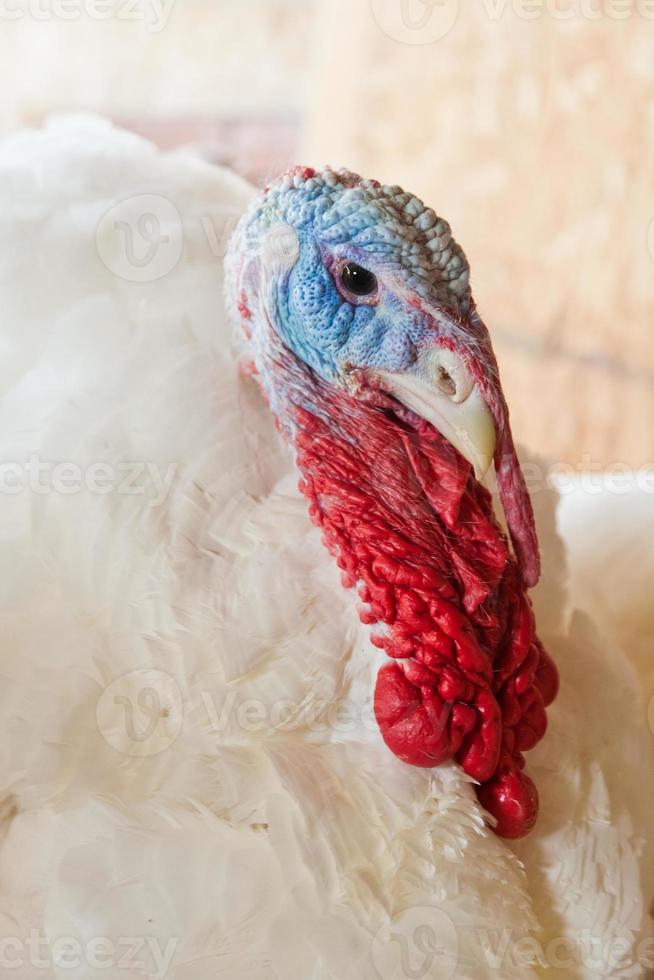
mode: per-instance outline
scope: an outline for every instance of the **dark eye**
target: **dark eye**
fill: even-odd
[[[370,296],[376,292],[378,286],[378,282],[376,277],[373,273],[357,264],[349,261],[341,270],[341,278],[344,288],[355,296],[365,297]]]

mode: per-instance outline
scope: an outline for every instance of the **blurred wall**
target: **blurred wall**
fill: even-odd
[[[314,5],[312,0],[203,0],[0,0],[0,123],[5,129],[23,115],[77,106],[109,113],[210,114],[225,112],[294,113],[304,105],[306,92],[307,40]]]
[[[493,335],[517,436],[531,447],[584,469],[601,464],[654,464],[654,3],[632,0],[323,0],[319,30],[321,53],[303,153],[305,162],[342,164],[385,181],[401,183],[428,200],[450,223],[471,260],[473,292]]]
[[[228,163],[256,180],[285,168],[295,156],[297,136],[306,102],[315,0],[65,0],[0,0],[0,136],[23,124],[38,122],[49,113],[79,109],[99,112],[167,146],[193,142],[215,161]]]

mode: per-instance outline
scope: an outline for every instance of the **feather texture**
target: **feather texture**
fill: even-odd
[[[372,685],[380,662],[307,513],[290,457],[252,380],[238,370],[222,304],[222,240],[252,195],[242,180],[183,154],[160,155],[148,144],[92,118],[55,120],[43,131],[17,134],[0,148],[2,338],[0,422],[2,578],[0,588],[2,689],[0,950],[20,978],[94,977],[262,980],[397,980],[405,977],[530,978],[571,946],[576,960],[559,976],[644,976],[648,881],[646,840],[652,801],[652,751],[638,675],[582,615],[567,618],[562,547],[553,530],[553,499],[538,500],[546,575],[535,597],[541,633],[561,668],[561,694],[550,712],[550,735],[529,757],[542,798],[540,823],[531,838],[510,847],[489,832],[469,778],[453,763],[428,771],[405,766],[383,746],[371,712]],[[168,238],[181,230],[179,258],[165,276],[138,282],[116,275],[117,259],[97,234],[110,208],[147,194],[173,206]],[[604,943],[600,967],[588,963],[581,943],[584,930]],[[606,943],[624,939],[622,960],[607,966]],[[102,493],[88,475],[99,463],[106,467]],[[42,937],[40,968],[28,938]],[[70,464],[67,492],[60,481],[62,463]]]

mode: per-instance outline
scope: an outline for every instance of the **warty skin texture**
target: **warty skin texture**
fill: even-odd
[[[384,187],[350,173],[296,168],[264,191],[237,228],[228,258],[230,304],[248,339],[254,367],[279,424],[294,447],[312,517],[342,569],[344,585],[356,588],[364,604],[361,617],[375,628],[371,640],[392,658],[379,673],[375,697],[376,714],[385,743],[405,762],[428,767],[454,757],[480,784],[479,797],[496,819],[499,834],[520,837],[532,827],[538,807],[536,789],[523,771],[522,751],[533,746],[545,732],[545,708],[556,692],[556,670],[534,636],[533,616],[524,589],[538,579],[539,559],[531,508],[513,446],[506,407],[488,332],[477,313],[470,293],[468,265],[447,224],[399,187]],[[460,431],[470,424],[474,437],[484,439],[483,419],[491,419],[496,473],[516,556],[512,556],[492,513],[491,501],[469,464],[444,436],[461,449]],[[377,285],[371,296],[352,296],[344,286],[343,267],[353,262],[374,274]],[[448,367],[444,380],[454,391],[444,398],[435,389],[441,379],[428,369],[434,358]],[[436,417],[429,413],[435,392]]]

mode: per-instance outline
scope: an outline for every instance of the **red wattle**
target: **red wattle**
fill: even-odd
[[[385,742],[390,749],[404,762],[421,767],[434,767],[452,758],[460,744],[460,737],[457,744],[454,726],[448,724],[448,717],[452,711],[452,705],[442,700],[435,690],[412,684],[397,663],[391,662],[381,668],[377,678],[374,701],[375,715]]]
[[[481,803],[490,814],[496,818],[496,833],[505,838],[514,839],[524,836],[531,830],[536,822],[539,802],[536,787],[529,777],[518,769],[510,768],[496,775],[478,788],[478,796]]]
[[[530,832],[538,811],[538,795],[532,782],[523,772],[523,753],[537,743],[546,729],[545,707],[557,693],[557,670],[535,635],[534,622],[521,571],[494,516],[490,494],[477,482],[470,466],[436,430],[421,419],[351,397],[317,380],[311,395],[320,405],[320,411],[295,408],[294,441],[302,478],[300,488],[310,501],[310,512],[341,569],[344,586],[356,588],[363,604],[360,614],[364,623],[380,625],[370,639],[391,658],[378,673],[374,702],[375,714],[385,743],[404,763],[430,768],[453,758],[479,783],[479,800],[497,820],[497,833],[514,838]]]

